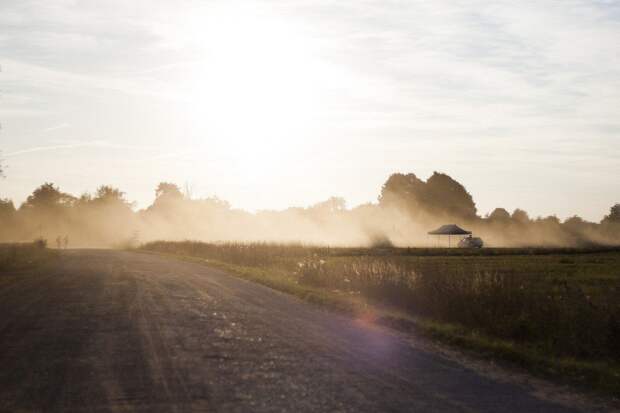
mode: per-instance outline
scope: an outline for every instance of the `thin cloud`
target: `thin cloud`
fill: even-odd
[[[15,151],[8,153],[5,155],[7,158],[22,155],[39,152],[51,151],[67,149],[73,149],[87,147],[94,147],[101,146],[101,142],[87,142],[83,143],[70,144],[62,145],[58,145],[38,146]]]
[[[71,126],[69,123],[64,122],[44,129],[42,131],[43,133],[47,133],[61,129],[67,128]]]
[[[154,149],[148,147],[118,144],[105,141],[89,141],[87,142],[79,142],[73,143],[37,146],[19,150],[8,153],[4,156],[8,157],[12,157],[39,152],[84,148],[89,147],[107,148],[118,149],[135,149],[139,150],[150,149]]]

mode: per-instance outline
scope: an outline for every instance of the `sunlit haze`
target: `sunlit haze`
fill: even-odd
[[[310,205],[336,195],[346,199],[348,207],[376,201],[382,184],[393,172],[413,172],[424,180],[435,171],[445,172],[465,185],[474,198],[481,215],[497,207],[526,209],[532,215],[580,216],[598,222],[618,200],[620,168],[620,4],[612,1],[446,2],[203,1],[2,1],[0,5],[0,122],[0,148],[7,178],[0,182],[0,195],[21,202],[42,182],[54,182],[64,191],[79,194],[106,183],[121,188],[140,209],[152,203],[158,182],[169,181],[191,189],[192,197],[216,196],[249,211]]]
[[[620,0],[0,0],[0,412],[435,412],[560,413],[620,411],[620,31]]]

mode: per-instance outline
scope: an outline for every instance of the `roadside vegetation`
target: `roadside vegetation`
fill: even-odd
[[[48,262],[57,255],[56,251],[47,248],[47,242],[43,239],[39,239],[31,243],[0,243],[0,273],[28,269],[40,266]]]
[[[602,391],[620,394],[620,248],[560,249],[485,249],[481,250],[396,248],[361,249],[314,247],[299,244],[235,243],[213,243],[187,242],[155,242],[144,245],[142,250],[188,257],[226,269],[243,277],[324,305],[400,329],[417,331],[481,354],[515,363],[539,374],[563,377]]]

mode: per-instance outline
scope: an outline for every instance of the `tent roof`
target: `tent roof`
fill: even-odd
[[[444,225],[437,229],[433,231],[428,232],[428,234],[435,235],[464,235],[471,234],[471,231],[467,231],[461,228],[454,224],[447,224],[449,225]]]

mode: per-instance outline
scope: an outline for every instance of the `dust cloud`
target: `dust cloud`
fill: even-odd
[[[283,210],[251,212],[232,208],[227,202],[217,198],[193,199],[185,195],[176,184],[162,182],[155,190],[155,201],[147,208],[137,211],[121,190],[108,186],[100,186],[95,193],[76,196],[62,192],[57,186],[47,182],[36,189],[18,209],[10,200],[0,198],[0,242],[30,241],[40,238],[46,239],[49,246],[61,246],[65,236],[72,247],[122,247],[154,240],[181,240],[298,243],[337,246],[436,246],[438,241],[427,232],[443,224],[454,223],[473,232],[484,240],[485,246],[502,247],[547,246],[574,247],[620,244],[620,205],[615,205],[600,223],[588,222],[576,216],[562,222],[554,216],[531,219],[526,211],[518,209],[512,212],[499,208],[486,216],[479,216],[473,199],[464,186],[446,174],[436,172],[425,181],[412,174],[392,174],[382,187],[377,201],[348,209],[344,199],[334,197],[310,207],[294,207]]]

